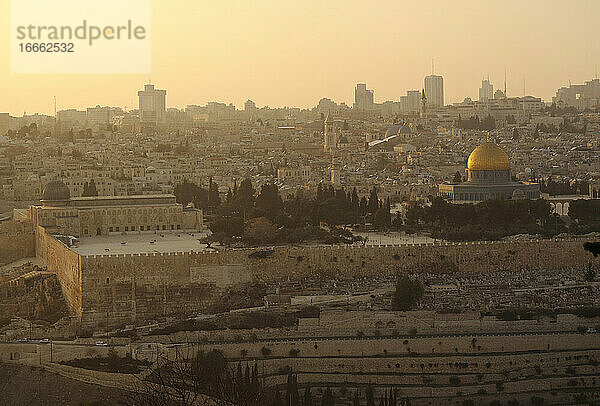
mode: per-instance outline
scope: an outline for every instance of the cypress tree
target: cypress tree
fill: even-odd
[[[312,400],[310,384],[307,384],[304,394],[303,406],[312,406]]]
[[[367,406],[375,406],[374,393],[371,383],[367,384],[366,393]]]
[[[356,389],[354,397],[353,406],[360,406],[360,402],[358,393],[358,389]]]

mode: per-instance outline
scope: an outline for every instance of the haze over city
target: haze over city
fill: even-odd
[[[10,0],[0,0],[0,371],[0,405],[189,406],[531,406],[600,405],[600,79],[597,67],[600,60],[600,1],[427,0],[317,1],[255,0]]]
[[[138,102],[133,96],[141,83],[150,80],[169,90],[167,106],[178,107],[215,101],[234,103],[239,109],[248,97],[260,106],[308,108],[314,106],[320,98],[327,97],[339,102],[351,103],[353,83],[365,82],[375,89],[375,101],[397,100],[407,89],[422,88],[422,78],[431,72],[433,59],[436,73],[445,76],[446,103],[458,102],[467,97],[476,98],[480,78],[488,77],[499,87],[507,71],[508,96],[523,96],[524,84],[526,93],[549,100],[557,87],[582,82],[594,76],[600,61],[600,27],[595,21],[600,12],[600,3],[594,0],[558,1],[505,1],[499,2],[447,1],[382,1],[366,2],[334,0],[325,2],[279,1],[276,6],[270,1],[185,1],[152,3],[152,70],[150,75],[43,75],[9,74],[8,36],[0,35],[0,82],[2,86],[0,109],[15,115],[37,112],[47,114],[53,112],[53,96],[57,97],[58,109],[85,108],[96,104],[134,108]],[[10,26],[9,0],[0,3],[0,24],[5,34]]]

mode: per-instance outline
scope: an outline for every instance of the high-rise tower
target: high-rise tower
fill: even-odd
[[[493,86],[489,80],[489,78],[487,79],[482,80],[481,86],[479,90],[479,101],[488,101],[493,99]]]
[[[373,109],[374,105],[374,91],[367,88],[365,83],[358,83],[355,88],[355,95],[354,108],[361,110],[369,110]]]
[[[438,107],[444,107],[444,85],[442,76],[431,74],[433,75],[426,76],[424,82],[424,90],[427,101],[428,106],[437,108]]]
[[[165,121],[166,111],[166,90],[155,89],[153,84],[146,84],[143,91],[138,91],[140,120],[144,123],[157,123]]]

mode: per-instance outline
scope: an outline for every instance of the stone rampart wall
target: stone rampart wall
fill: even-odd
[[[82,311],[82,279],[80,256],[50,234],[46,233],[43,227],[38,226],[35,233],[36,251],[37,257],[43,259],[49,271],[55,272],[61,285],[62,291],[68,306],[71,313],[81,317]]]
[[[543,269],[552,270],[580,267],[593,260],[593,256],[584,250],[582,238],[569,240],[545,240],[510,242],[491,242],[426,244],[383,246],[328,246],[306,247],[276,247],[273,253],[263,258],[250,258],[249,254],[259,251],[251,249],[236,249],[208,252],[157,254],[100,255],[87,257],[96,259],[101,258],[157,258],[156,263],[161,264],[160,257],[180,256],[188,257],[187,266],[204,266],[212,264],[216,266],[235,265],[239,266],[240,272],[249,272],[255,280],[263,280],[268,281],[315,276],[336,278],[379,275],[393,275],[403,271],[427,272],[446,271],[456,271],[463,272],[476,271],[491,272],[501,270]]]
[[[391,276],[403,271],[418,272],[457,271],[461,272],[536,269],[554,270],[586,266],[594,258],[583,249],[583,240],[544,240],[540,241],[405,245],[399,246],[359,246],[277,247],[273,253],[263,258],[249,257],[256,249],[234,249],[215,252],[185,252],[140,254],[79,256],[52,237],[38,231],[37,236],[38,255],[46,260],[50,269],[57,272],[68,302],[77,315],[84,313],[83,323],[91,326],[108,323],[112,326],[129,324],[158,317],[185,315],[202,310],[216,289],[253,280],[271,282],[304,278],[350,278],[368,276]]]
[[[30,221],[7,221],[5,222],[0,222],[0,266],[7,264],[20,259],[35,256],[35,236],[33,226]]]
[[[106,325],[115,326],[131,324],[137,321],[151,319],[156,317],[186,315],[203,310],[215,286],[194,279],[190,272],[190,259],[189,255],[173,254],[158,255],[109,256],[95,257],[81,257],[83,278],[82,287],[84,293],[82,301],[84,312],[81,324],[89,326]]]

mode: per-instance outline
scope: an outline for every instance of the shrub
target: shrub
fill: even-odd
[[[534,406],[543,406],[545,402],[545,399],[537,396],[532,396],[531,401],[531,405]]]

